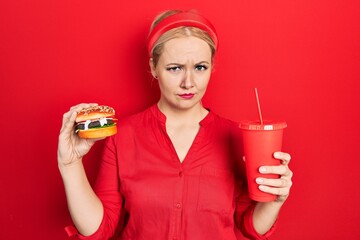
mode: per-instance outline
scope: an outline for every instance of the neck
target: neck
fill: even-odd
[[[158,106],[161,112],[165,115],[167,120],[167,124],[197,124],[206,116],[208,112],[200,103],[188,109],[183,109],[173,108],[161,103],[159,100],[158,105]]]

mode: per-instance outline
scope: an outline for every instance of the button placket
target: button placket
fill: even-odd
[[[182,223],[181,218],[182,220],[183,204],[184,184],[183,164],[179,163],[177,171],[177,176],[175,175],[177,178],[175,187],[173,207],[176,220],[175,221],[175,228],[171,239],[180,239],[182,228]]]

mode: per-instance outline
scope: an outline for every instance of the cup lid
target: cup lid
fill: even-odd
[[[285,121],[278,121],[264,120],[262,125],[258,120],[253,121],[247,120],[245,121],[241,121],[239,124],[239,128],[246,130],[275,130],[282,129],[287,127],[287,125]]]

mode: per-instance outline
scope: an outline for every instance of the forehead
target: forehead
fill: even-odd
[[[163,50],[160,59],[168,61],[181,62],[190,60],[197,61],[211,61],[211,49],[207,42],[199,38],[190,36],[191,37],[185,37],[175,38],[168,41],[164,44]]]

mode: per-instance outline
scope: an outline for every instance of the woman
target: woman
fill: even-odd
[[[274,153],[274,157],[283,162],[280,166],[263,166],[265,175],[257,180],[262,191],[277,195],[277,199],[273,202],[262,203],[251,201],[248,196],[241,150],[241,141],[237,124],[221,117],[203,107],[201,101],[210,79],[218,40],[214,28],[206,19],[194,12],[167,11],[155,19],[148,39],[149,63],[153,77],[158,81],[161,93],[158,103],[142,112],[118,121],[118,135],[107,139],[95,190],[92,189],[86,177],[82,162],[82,158],[90,149],[96,140],[86,140],[78,138],[73,131],[75,118],[78,111],[97,104],[80,104],[71,108],[69,112],[64,114],[62,128],[59,136],[58,159],[59,168],[65,187],[70,212],[79,238],[84,239],[107,239],[113,235],[118,225],[121,230],[119,239],[237,239],[242,234],[251,239],[266,239],[273,231],[277,216],[290,191],[292,174],[288,166],[290,155],[282,152]],[[266,179],[268,173],[281,174],[281,179]]]

